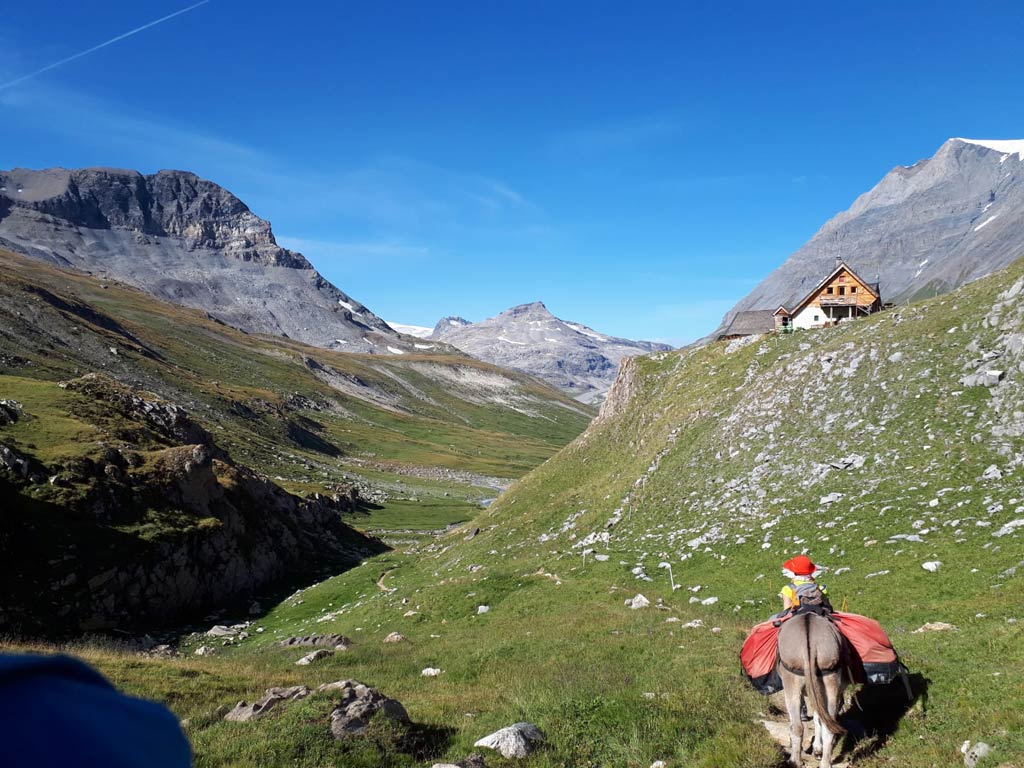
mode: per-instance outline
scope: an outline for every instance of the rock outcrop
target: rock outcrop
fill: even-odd
[[[330,730],[335,739],[342,740],[363,733],[369,725],[371,718],[378,714],[401,724],[410,724],[409,715],[401,703],[382,694],[377,690],[356,681],[350,680],[331,684],[320,689],[332,691],[340,698],[330,717]]]
[[[15,490],[7,502],[0,554],[8,575],[8,590],[0,610],[0,630],[31,636],[117,628],[146,628],[196,619],[211,609],[246,598],[278,583],[346,569],[387,547],[343,524],[337,510],[317,499],[306,500],[288,493],[266,478],[234,462],[181,407],[136,394],[103,376],[87,376],[64,385],[103,405],[121,444],[43,464],[0,445],[0,478]]]
[[[261,699],[251,704],[241,701],[225,715],[224,719],[233,722],[250,722],[262,718],[278,705],[288,701],[300,700],[309,696],[312,691],[306,686],[292,686],[269,688]]]

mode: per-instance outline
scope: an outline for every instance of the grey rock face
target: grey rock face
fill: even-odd
[[[307,686],[294,686],[290,687],[278,687],[267,689],[265,696],[255,703],[249,704],[241,700],[235,707],[226,714],[224,719],[233,722],[248,722],[260,719],[280,703],[291,700],[300,700],[310,695],[311,691]]]
[[[284,640],[280,641],[279,645],[285,647],[320,647],[336,649],[347,649],[352,642],[348,637],[338,634],[315,634],[301,637],[290,637]]]
[[[334,651],[326,649],[320,649],[305,655],[295,662],[295,665],[304,666],[309,665],[329,656],[333,655]]]
[[[619,363],[623,358],[671,349],[668,345],[610,337],[582,325],[561,320],[550,313],[542,303],[536,302],[511,308],[492,318],[476,323],[470,323],[460,318],[444,318],[437,325],[431,338],[446,342],[481,360],[528,373],[543,379],[585,402],[600,402],[613,383]]]
[[[22,407],[20,403],[14,400],[0,400],[0,426],[8,426],[18,421],[21,415]]]
[[[56,168],[38,171],[23,169],[0,171],[0,245],[36,258],[128,283],[162,299],[203,310],[220,321],[246,331],[286,336],[319,346],[357,352],[389,353],[388,346],[407,352],[411,345],[376,315],[323,278],[302,255],[278,246],[269,223],[252,213],[242,201],[220,186],[187,172],[166,170],[147,176],[134,171],[95,168],[75,170]]]
[[[1002,268],[1024,254],[1024,146],[1024,141],[1010,145],[951,138],[929,159],[893,169],[873,189],[859,197],[848,210],[833,217],[806,243],[727,313],[720,328],[725,328],[739,311],[786,307],[802,299],[833,267],[839,256],[865,280],[880,282],[882,301],[897,303],[942,293]]]
[[[364,732],[372,717],[379,712],[385,717],[400,723],[410,723],[410,717],[401,703],[382,694],[378,690],[354,681],[344,681],[341,687],[329,686],[324,690],[337,690],[340,695],[340,701],[330,715],[330,730],[335,739],[341,740]]]

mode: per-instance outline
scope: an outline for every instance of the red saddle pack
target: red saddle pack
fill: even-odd
[[[868,617],[836,611],[829,616],[846,641],[850,660],[849,671],[855,683],[886,684],[906,672],[884,630],[878,622]],[[778,655],[778,634],[782,623],[792,618],[792,614],[780,619],[764,621],[754,626],[741,648],[740,659],[743,672],[755,689],[764,694],[771,694],[782,689],[781,680],[776,671]]]

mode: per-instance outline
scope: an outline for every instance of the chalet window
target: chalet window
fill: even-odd
[[[857,292],[857,287],[855,286],[851,286],[850,289],[850,293],[852,294]]]
[[[834,290],[832,286],[828,286],[830,287],[827,287],[826,292],[828,295],[832,295],[834,291]]]
[[[845,295],[845,286],[839,286],[839,295]]]
[[[812,319],[816,322],[820,321],[819,320],[819,315],[815,314]]]

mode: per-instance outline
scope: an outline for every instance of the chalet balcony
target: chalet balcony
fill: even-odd
[[[848,295],[838,296],[835,295],[831,296],[820,296],[819,303],[821,307],[840,306],[853,306],[858,304],[858,296],[854,295]]]

